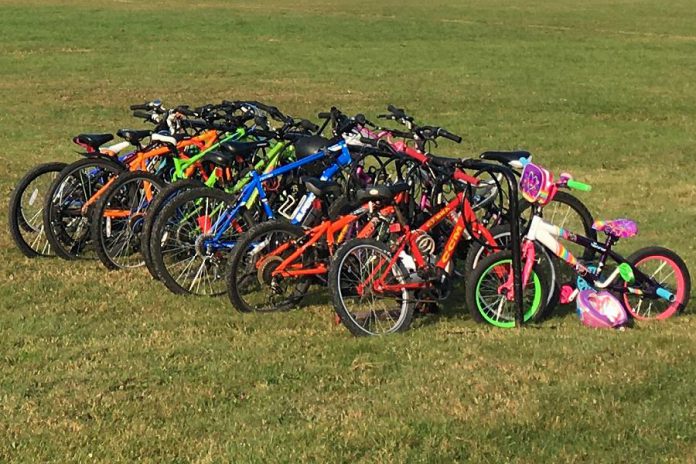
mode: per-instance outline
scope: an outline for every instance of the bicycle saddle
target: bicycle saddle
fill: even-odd
[[[593,229],[618,238],[629,238],[635,236],[638,232],[636,223],[634,221],[627,219],[617,219],[615,220],[596,220],[592,226]]]
[[[97,150],[100,146],[114,138],[113,134],[79,134],[72,140],[76,143],[83,146],[87,146],[95,150]]]
[[[127,141],[133,145],[138,145],[142,139],[150,136],[152,132],[148,130],[139,130],[125,129],[121,129],[117,131],[117,135]]]
[[[212,151],[205,154],[200,161],[209,162],[217,166],[223,167],[231,167],[235,165],[236,161],[235,155],[233,155],[219,151]]]
[[[523,167],[519,159],[525,158],[530,162],[533,156],[527,151],[518,150],[520,151],[487,151],[481,154],[480,158],[485,160],[496,161],[511,167],[519,168]]]
[[[330,193],[341,194],[342,190],[340,185],[334,181],[325,181],[312,177],[301,177],[300,180],[306,187],[309,192],[313,193],[316,197],[321,198]]]
[[[356,194],[356,200],[361,203],[372,201],[384,203],[391,202],[396,195],[409,189],[408,183],[402,182],[390,186],[382,185],[374,186],[360,190]]]
[[[253,155],[259,148],[267,147],[271,144],[267,141],[245,142],[232,141],[223,143],[220,146],[221,151],[232,156],[238,156],[246,159]]]

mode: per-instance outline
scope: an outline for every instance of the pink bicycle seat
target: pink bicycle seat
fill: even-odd
[[[600,231],[618,238],[628,238],[637,234],[637,226],[635,222],[628,219],[618,219],[614,220],[598,220],[594,222],[592,228],[598,231]]]

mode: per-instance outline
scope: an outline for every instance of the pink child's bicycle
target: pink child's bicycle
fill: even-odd
[[[625,259],[611,248],[622,238],[628,238],[637,234],[637,225],[629,219],[597,220],[592,227],[605,235],[604,241],[593,240],[548,222],[542,216],[541,211],[553,198],[560,186],[578,190],[591,190],[589,185],[573,180],[569,174],[561,174],[556,182],[549,171],[530,162],[525,165],[520,181],[520,189],[525,199],[534,205],[532,218],[522,243],[523,263],[523,288],[525,305],[543,305],[548,288],[542,276],[535,272],[535,244],[542,246],[573,268],[578,277],[573,285],[564,285],[561,294],[562,303],[573,301],[579,291],[589,289],[609,291],[616,296],[635,319],[666,319],[683,310],[689,301],[691,281],[686,264],[676,253],[666,248],[653,246],[639,249]],[[514,327],[514,293],[509,250],[489,255],[476,267],[467,286],[466,293],[467,304],[475,319],[502,327]],[[569,241],[598,254],[598,259],[592,263],[582,263],[558,239]]]

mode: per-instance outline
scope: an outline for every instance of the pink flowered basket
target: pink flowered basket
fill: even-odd
[[[553,175],[547,170],[539,166],[532,163],[527,163],[524,168],[520,181],[520,188],[523,198],[531,203],[537,203],[543,206],[550,201],[555,193],[556,186],[553,180]]]

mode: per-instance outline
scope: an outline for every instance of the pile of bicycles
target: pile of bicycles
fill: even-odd
[[[80,134],[72,140],[85,150],[80,159],[70,164],[53,162],[34,167],[20,180],[10,198],[9,221],[11,234],[20,251],[28,257],[55,256],[66,259],[99,259],[109,270],[143,267],[173,293],[212,296],[226,294],[237,310],[264,312],[292,309],[312,300],[312,295],[329,293],[339,321],[355,335],[374,335],[406,330],[417,315],[433,312],[452,295],[461,295],[474,319],[500,327],[515,326],[515,303],[522,299],[524,321],[538,321],[550,314],[558,304],[571,302],[583,289],[606,290],[617,296],[634,319],[665,319],[684,309],[690,297],[690,276],[682,258],[668,249],[648,246],[625,258],[612,249],[618,240],[636,234],[636,225],[629,220],[595,221],[585,205],[569,191],[590,189],[564,172],[557,179],[523,151],[497,151],[466,158],[441,157],[431,153],[441,138],[460,143],[462,138],[441,127],[419,124],[402,109],[390,105],[378,125],[361,114],[350,116],[334,107],[319,114],[320,124],[287,115],[274,106],[255,101],[229,101],[192,108],[188,106],[165,108],[159,100],[132,106],[133,115],[152,125],[146,129],[121,129],[115,132],[122,141],[111,145],[113,134]],[[512,243],[521,249],[521,272],[513,272]],[[505,182],[512,178],[522,197]]]

